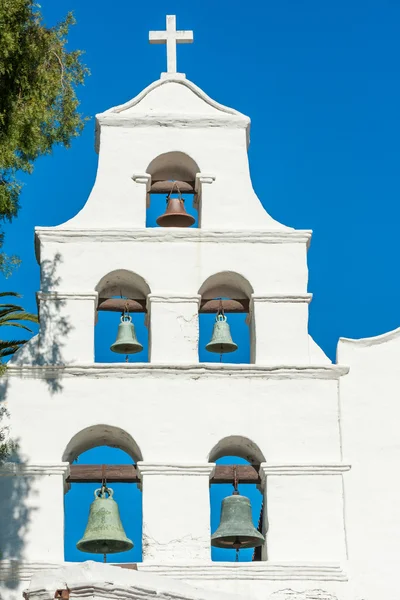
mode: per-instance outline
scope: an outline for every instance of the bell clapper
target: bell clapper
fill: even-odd
[[[236,553],[235,558],[235,562],[239,562],[239,555],[240,547],[240,543],[239,541],[236,545],[236,542],[234,546]]]
[[[105,552],[103,555],[103,563],[106,563],[107,561],[107,556]]]

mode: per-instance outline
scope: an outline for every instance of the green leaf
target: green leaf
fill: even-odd
[[[30,340],[11,340],[9,341],[0,341],[0,358],[1,358],[12,355],[18,350],[25,344]]]
[[[15,292],[0,292],[0,297],[4,297],[9,296],[21,298],[22,296],[19,294]]]
[[[21,328],[27,331],[32,332],[32,330],[26,326],[20,323],[12,322],[8,322],[6,323],[0,323],[0,326],[8,325],[6,326]]]

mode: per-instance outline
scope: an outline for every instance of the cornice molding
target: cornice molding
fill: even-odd
[[[307,580],[328,581],[347,581],[347,577],[340,564],[322,564],[324,565],[301,563],[272,563],[261,561],[245,563],[220,562],[201,565],[160,565],[144,563],[138,563],[138,571],[179,579],[196,580],[283,580],[296,580],[303,581]]]
[[[201,297],[199,294],[181,294],[175,295],[169,292],[163,293],[154,293],[148,294],[147,299],[147,304],[160,303],[180,303],[178,304],[187,303],[195,303],[200,305]]]
[[[186,128],[204,128],[208,129],[217,127],[222,128],[243,129],[247,129],[248,123],[245,118],[239,119],[233,115],[226,114],[216,115],[193,115],[189,113],[176,114],[160,113],[154,114],[146,114],[134,113],[127,115],[121,114],[104,114],[96,119],[101,127],[122,127],[126,128],[143,127],[170,127],[175,129]]]
[[[263,462],[260,466],[259,470],[261,482],[265,483],[267,476],[296,476],[315,475],[324,476],[341,475],[351,469],[350,464],[338,463],[329,463],[317,464],[313,463],[305,464],[306,463],[298,464],[293,463],[285,464],[274,464]]]
[[[261,580],[304,581],[308,580],[315,581],[329,581],[346,582],[348,578],[341,565],[337,563],[326,563],[322,564],[308,563],[294,563],[285,562],[273,563],[262,561],[258,562],[240,563],[225,562],[196,564],[190,563],[171,564],[165,565],[145,562],[136,564],[139,572],[153,574],[176,579],[191,580]],[[0,560],[0,581],[29,581],[33,574],[45,570],[55,570],[65,566],[65,563],[53,563],[10,560]]]
[[[39,291],[36,295],[38,301],[57,300],[92,300],[97,303],[98,296],[98,292],[93,291],[75,292],[51,291],[45,292]]]
[[[263,295],[256,295],[252,294],[250,300],[251,306],[255,303],[262,303],[266,302],[271,303],[305,303],[309,304],[311,301],[313,296],[310,292],[306,294],[285,294]]]
[[[138,461],[136,465],[139,477],[143,478],[144,475],[149,476],[206,476],[210,478],[213,476],[216,467],[215,463],[175,463],[154,463],[142,461]]]
[[[4,581],[8,582],[15,581],[29,581],[33,574],[45,570],[59,569],[62,563],[55,563],[39,562],[2,559],[4,560],[0,560],[0,581]]]
[[[54,463],[39,463],[23,464],[10,462],[6,462],[0,466],[0,477],[29,477],[37,475],[41,476],[48,475],[61,475],[65,478],[69,477],[70,467],[70,463],[66,462]]]
[[[172,378],[180,377],[193,378],[238,378],[261,379],[312,379],[337,380],[348,373],[350,367],[332,364],[320,365],[279,365],[273,366],[265,365],[248,365],[236,364],[224,365],[213,363],[208,363],[173,365],[144,363],[92,363],[90,364],[58,365],[35,366],[11,365],[7,368],[5,377],[14,377],[40,379],[50,379],[64,377],[122,378],[162,376]]]
[[[194,243],[268,243],[266,244],[298,243],[309,244],[313,231],[307,230],[278,229],[274,230],[221,230],[189,229],[153,228],[134,229],[108,228],[101,229],[97,228],[50,228],[36,227],[35,236],[41,242],[65,243],[70,242],[85,242],[89,243],[104,242],[110,242],[167,243],[180,243],[185,242]]]

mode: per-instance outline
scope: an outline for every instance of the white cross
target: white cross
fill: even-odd
[[[157,44],[166,43],[167,47],[167,73],[177,73],[176,43],[193,43],[193,31],[176,30],[176,15],[166,15],[166,31],[149,31],[149,41],[153,44]]]

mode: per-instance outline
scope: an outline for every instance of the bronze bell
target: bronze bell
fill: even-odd
[[[179,194],[179,198],[173,198],[169,195],[167,198],[167,207],[165,213],[157,218],[156,223],[162,227],[189,227],[195,223],[195,218],[186,212],[184,205],[184,198],[183,200]]]
[[[222,313],[218,313],[216,317],[216,321],[214,325],[211,341],[206,345],[205,349],[210,352],[221,354],[233,352],[237,350],[238,348],[237,344],[233,342],[230,331],[229,325],[227,321],[227,317]]]
[[[250,500],[235,491],[232,496],[224,498],[222,502],[220,525],[211,537],[211,545],[222,548],[241,550],[240,549],[257,547],[263,544],[265,540],[264,536],[254,527],[252,519]]]
[[[121,522],[119,511],[117,503],[113,499],[113,489],[103,486],[94,492],[95,498],[90,507],[89,518],[83,537],[76,545],[77,549],[83,552],[106,554],[122,552],[132,549],[134,544],[126,535]]]
[[[116,341],[111,345],[110,350],[116,353],[123,354],[132,354],[140,352],[143,350],[143,346],[138,341],[136,337],[135,328],[129,315],[124,314],[121,318],[121,322],[119,325]]]

